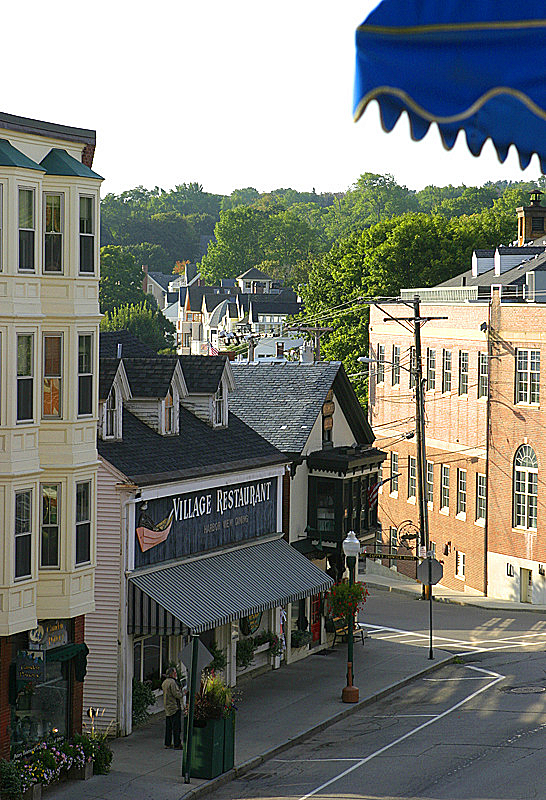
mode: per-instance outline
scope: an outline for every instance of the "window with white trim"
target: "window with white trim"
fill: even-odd
[[[79,199],[79,228],[80,250],[80,273],[93,274],[95,271],[94,259],[95,237],[95,199],[91,196],[81,195]]]
[[[487,397],[488,393],[488,357],[487,353],[478,353],[478,389],[477,394],[478,398]]]
[[[221,380],[213,399],[213,418],[215,427],[216,426],[226,425],[225,414],[224,391],[223,382]]]
[[[44,193],[44,254],[43,271],[47,273],[62,273],[63,269],[63,235],[64,195],[56,193]]]
[[[3,186],[4,185],[0,184],[0,272],[4,271],[3,270]]]
[[[455,573],[456,577],[462,580],[465,580],[466,566],[466,558],[465,553],[460,551],[456,551],[456,558]]]
[[[32,489],[26,489],[15,493],[15,578],[21,578],[30,577],[32,572]]]
[[[40,556],[40,568],[59,568],[59,542],[60,520],[60,498],[61,488],[59,484],[41,484],[41,533]]]
[[[32,272],[35,270],[35,194],[34,189],[26,188],[19,188],[18,193],[18,226],[19,230],[18,257],[18,270]]]
[[[408,461],[408,498],[412,498],[416,497],[417,479],[417,472],[416,457],[409,456]]]
[[[436,349],[427,348],[427,390],[435,389],[436,385]]]
[[[441,483],[440,504],[440,508],[445,511],[449,511],[450,493],[450,465],[441,464]]]
[[[513,509],[514,527],[527,530],[537,530],[538,480],[538,461],[534,450],[528,444],[523,444],[518,449],[515,455],[514,462],[513,493]]]
[[[91,481],[76,483],[76,565],[89,562],[91,557]]]
[[[540,374],[540,351],[537,349],[518,349],[516,351],[515,403],[535,404],[539,404]]]
[[[398,453],[392,452],[390,457],[391,465],[391,479],[390,483],[391,485],[390,492],[393,494],[398,493],[399,483],[399,458]]]
[[[434,485],[434,463],[431,461],[426,461],[426,498],[428,503],[432,505],[433,501]]]
[[[165,434],[172,434],[174,431],[174,412],[173,397],[172,390],[169,390],[165,398],[164,403],[164,430]]]
[[[486,475],[478,473],[476,476],[476,521],[484,521],[486,517]]]
[[[78,416],[91,415],[93,407],[93,334],[78,334]]]
[[[400,384],[400,364],[401,348],[397,345],[393,345],[392,350],[392,372],[391,377],[393,386]]]
[[[17,334],[17,422],[32,422],[34,419],[33,402],[34,388],[34,338],[33,334],[26,334]]]
[[[43,333],[43,350],[42,367],[43,371],[42,392],[42,418],[61,418],[62,386],[62,347],[63,339],[62,334],[54,333]]]
[[[118,411],[118,394],[116,389],[113,385],[104,405],[104,409],[103,434],[103,438],[107,439],[112,438],[117,438],[118,432],[118,421],[117,417]]]
[[[458,395],[468,395],[469,371],[469,353],[466,351],[459,351],[459,372]]]
[[[377,383],[380,384],[384,383],[385,379],[385,346],[381,344],[377,344]]]
[[[452,383],[452,351],[444,349],[442,359],[442,392],[446,393],[451,391]]]
[[[463,469],[457,469],[457,514],[466,514],[467,494],[467,471]]]

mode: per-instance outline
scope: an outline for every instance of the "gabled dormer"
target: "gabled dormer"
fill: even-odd
[[[98,434],[100,439],[120,440],[122,436],[123,422],[123,404],[130,399],[131,394],[129,384],[122,360],[111,358],[101,358],[99,368],[99,403]]]
[[[181,400],[182,405],[213,428],[227,427],[229,414],[228,394],[235,389],[235,382],[229,360],[222,356],[179,356],[179,360],[183,370],[189,394]]]
[[[132,396],[126,403],[128,409],[143,422],[165,437],[179,433],[179,402],[187,396],[188,392],[182,369],[176,357],[164,356],[153,358],[133,358],[123,359]]]

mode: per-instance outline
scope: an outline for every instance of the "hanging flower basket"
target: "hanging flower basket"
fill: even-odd
[[[364,583],[356,582],[351,585],[348,583],[339,583],[334,585],[327,597],[327,602],[331,617],[343,617],[348,620],[362,608],[366,600],[369,591]]]

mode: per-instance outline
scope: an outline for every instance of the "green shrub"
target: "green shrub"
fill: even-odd
[[[132,720],[134,727],[142,724],[149,718],[148,708],[155,703],[156,699],[150,684],[146,682],[142,682],[133,677],[132,692]]]
[[[249,638],[242,639],[237,642],[236,649],[236,662],[238,668],[245,669],[254,663],[254,658],[255,644],[252,637],[247,637]]]
[[[19,768],[17,762],[12,761],[0,760],[0,789],[3,800],[21,800],[22,796],[22,783]]]
[[[310,632],[306,630],[298,630],[300,629],[292,631],[291,636],[291,648],[297,648],[302,647],[309,644],[312,640],[312,636]]]

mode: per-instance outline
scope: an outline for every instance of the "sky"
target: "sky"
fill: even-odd
[[[478,185],[490,180],[536,180],[541,173],[536,155],[524,172],[520,170],[514,148],[501,166],[489,141],[478,159],[471,156],[460,136],[452,152],[444,151],[434,125],[420,144],[411,141],[405,116],[389,135],[382,131],[375,102],[358,123],[353,123],[354,31],[376,4],[375,0],[275,0],[274,4],[252,0],[133,0],[95,0],[89,3],[57,0],[53,9],[41,0],[29,0],[25,3],[7,3],[2,12],[3,41],[2,62],[14,66],[0,93],[0,111],[42,120],[97,130],[97,143],[94,167],[105,179],[102,193],[118,193],[139,185],[169,189],[181,183],[200,182],[206,191],[223,194],[249,185],[262,192],[280,188],[322,192],[347,190],[363,172],[391,173],[399,183],[415,190],[432,183]]]

